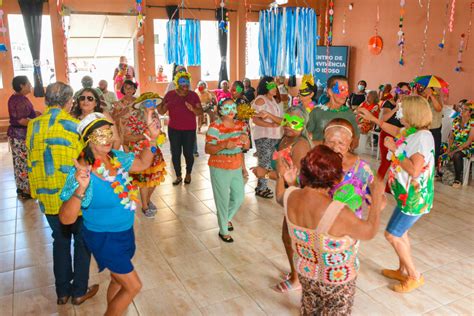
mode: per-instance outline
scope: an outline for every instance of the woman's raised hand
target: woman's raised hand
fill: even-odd
[[[153,118],[154,109],[152,108],[148,109],[147,108],[146,117],[148,119],[146,119],[149,132],[150,132],[150,135],[149,135],[151,139],[155,140],[160,134],[161,133],[159,125],[159,120],[155,118]]]
[[[75,158],[74,160],[74,165],[76,169],[75,177],[79,185],[79,188],[86,189],[88,186],[90,182],[90,178],[91,166],[87,166],[81,165]]]

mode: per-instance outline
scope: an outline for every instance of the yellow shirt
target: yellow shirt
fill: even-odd
[[[72,159],[77,159],[83,147],[76,129],[79,121],[73,118],[59,107],[50,107],[44,114],[30,121],[28,125],[26,139],[28,172],[31,194],[32,198],[37,198],[41,211],[48,215],[57,215],[62,202],[59,197],[70,169],[74,164]]]

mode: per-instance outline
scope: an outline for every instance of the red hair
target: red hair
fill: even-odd
[[[341,180],[344,173],[342,165],[342,155],[335,152],[325,145],[318,145],[308,152],[301,162],[300,177],[300,182],[302,187],[308,186],[314,188],[331,188]]]

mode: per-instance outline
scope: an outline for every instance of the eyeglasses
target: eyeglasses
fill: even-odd
[[[83,95],[79,97],[79,101],[85,101],[87,97],[87,100],[91,102],[95,100],[96,99],[92,96],[85,96]]]

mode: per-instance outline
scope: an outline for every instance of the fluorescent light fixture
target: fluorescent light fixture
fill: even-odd
[[[288,3],[288,0],[275,0],[276,4],[281,5],[283,5]]]

